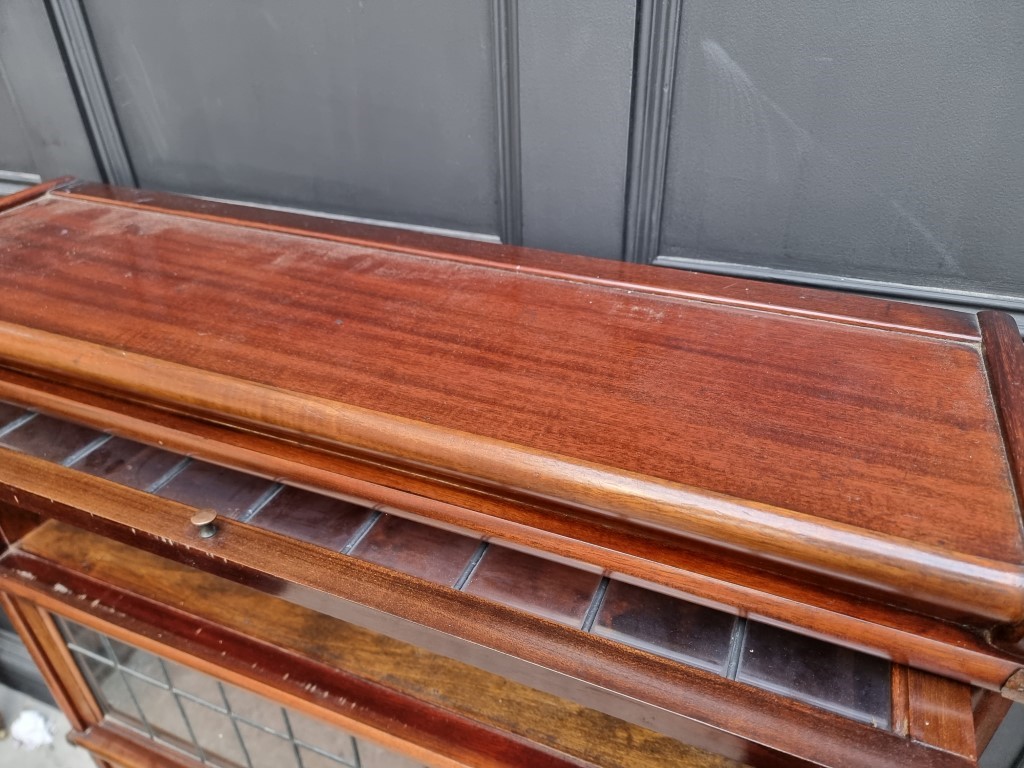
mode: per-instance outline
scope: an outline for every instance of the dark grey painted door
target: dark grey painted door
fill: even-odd
[[[967,4],[951,0],[920,0],[805,3],[801,0],[430,0],[180,0],[13,0],[0,5],[0,169],[49,176],[66,172],[148,187],[289,207],[627,260],[828,285],[928,300],[1024,310],[1024,6],[1014,0]]]
[[[20,1],[0,2],[0,194],[37,181],[41,177],[54,177],[68,174],[86,178],[98,178],[99,173],[44,3]]]

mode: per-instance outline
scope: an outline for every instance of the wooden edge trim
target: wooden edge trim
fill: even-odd
[[[1017,670],[1006,680],[1001,689],[1002,695],[1014,701],[1024,704],[1024,668]]]
[[[194,654],[191,641],[159,623],[159,614],[191,615],[171,606],[144,609],[145,619],[136,619],[140,604],[153,601],[93,580],[36,557],[18,553],[0,568],[0,579],[10,592],[22,595],[55,612],[121,640],[280,701],[323,718],[323,711],[315,709],[322,680],[318,680],[311,694],[299,674],[294,682],[300,690],[297,701],[285,700],[281,688],[248,679],[245,673],[226,668],[219,652],[209,659]],[[777,751],[785,747],[769,747],[740,734],[752,726],[750,713],[737,715],[740,732],[719,731],[713,735],[687,727],[666,731],[687,743],[694,737],[696,746],[720,752],[724,756],[761,765],[805,766],[817,765],[868,766],[960,766],[964,764],[925,742],[916,742],[818,710],[809,718],[805,707],[800,714],[775,713],[771,718],[776,742],[792,742],[802,745],[795,752]],[[204,630],[212,631],[209,642],[223,648],[222,641],[236,632],[204,624]],[[741,692],[726,704],[734,709],[751,694]],[[826,730],[837,744],[821,744],[816,735]],[[94,605],[98,596],[116,606],[114,615],[106,605]],[[55,575],[67,589],[54,591],[50,585]],[[360,733],[349,721],[339,721],[339,726]],[[166,645],[169,635],[181,645]],[[642,725],[656,728],[656,722],[646,721]],[[382,741],[367,731],[368,738]],[[756,702],[751,706],[763,715]],[[807,725],[806,719],[819,721]]]
[[[593,763],[523,740],[520,736],[488,726],[398,692],[350,676],[349,683],[363,689],[376,687],[386,699],[406,699],[405,717],[399,720],[392,713],[369,718],[380,725],[354,718],[361,708],[359,691],[340,690],[328,677],[347,674],[277,647],[197,617],[184,610],[82,575],[32,555],[18,554],[0,566],[0,581],[9,589],[97,631],[244,688],[386,746],[440,766],[484,765],[515,767],[525,764],[539,768],[582,768]],[[251,675],[253,666],[233,662],[240,636],[248,644],[259,646],[264,655],[260,665],[273,666],[274,657],[288,655],[291,663],[269,670],[276,681],[273,685]],[[779,753],[769,749],[723,734],[712,740],[714,745],[774,767]],[[201,630],[202,643],[180,631],[181,622]],[[482,740],[493,749],[477,752],[464,747]],[[811,764],[787,755],[784,764],[811,768]],[[54,575],[70,591],[53,592]],[[435,748],[407,740],[416,737]],[[674,738],[684,738],[688,732],[675,732]],[[330,705],[337,698],[343,709]],[[488,736],[500,745],[487,743]]]
[[[415,759],[447,768],[460,768],[476,753],[490,765],[512,768],[523,764],[545,768],[580,768],[588,764],[540,745],[535,745],[510,732],[504,732],[407,695],[326,667],[313,661],[196,618],[182,609],[161,604],[35,558],[15,555],[15,567],[24,573],[31,573],[47,586],[23,590],[14,585],[14,591],[30,593],[39,604],[104,634],[245,689]],[[252,673],[257,665],[237,662],[235,653],[243,642],[259,646],[261,654],[260,667],[269,668],[275,685]],[[181,632],[179,618],[201,632],[202,642]],[[64,585],[70,593],[54,599],[43,591],[54,584]],[[387,707],[408,709],[409,721],[398,723]],[[5,565],[0,567],[0,580],[13,584]],[[466,746],[481,743],[486,749],[477,753]],[[174,615],[174,620],[163,620],[159,614]],[[55,573],[59,580],[47,578]]]
[[[712,741],[697,745],[721,752],[721,738],[740,726],[744,739],[801,759],[870,767],[885,764],[883,756],[900,755],[901,765],[938,765],[934,750],[915,751],[913,741],[694,667],[690,667],[460,592],[259,529],[224,519],[216,536],[203,540],[189,523],[192,508],[132,490],[115,494],[106,481],[83,482],[57,467],[60,481],[44,466],[39,467],[43,483],[76,496],[73,505],[24,492],[23,505],[41,504],[48,515],[134,546],[285,598],[296,604],[497,673],[555,695],[580,700],[598,711],[668,733],[688,732],[698,725]],[[32,580],[22,583],[16,570],[5,579],[8,591],[40,588]],[[832,735],[827,743],[810,736],[822,728]],[[268,572],[266,552],[274,551],[273,570]],[[63,596],[47,594],[35,596],[42,603]],[[741,760],[746,753],[728,755]]]
[[[996,410],[1003,430],[1007,456],[1017,493],[1019,504],[1024,508],[1024,343],[1015,320],[1007,313],[995,311],[983,311],[978,314],[982,335],[982,345]]]
[[[628,544],[596,543],[567,535],[579,535],[581,518],[572,518],[559,528],[550,508],[526,517],[507,519],[394,487],[382,485],[338,472],[336,456],[329,459],[311,449],[295,446],[287,457],[274,450],[269,438],[246,433],[243,445],[232,441],[237,434],[224,425],[199,422],[184,417],[34,379],[6,370],[0,370],[0,398],[146,443],[301,487],[313,492],[389,507],[398,514],[419,515],[491,538],[565,556],[606,569],[618,577],[647,586],[657,585],[678,596],[728,610],[742,610],[750,617],[789,628],[802,627],[807,634],[891,658],[897,661],[997,691],[1019,664],[997,654],[975,634],[952,624],[914,614],[912,626],[905,611],[874,603],[865,615],[863,602],[832,592],[819,592],[809,585],[773,578],[770,591],[761,583],[729,580],[750,576],[749,570],[732,568],[725,572],[703,573],[695,563],[701,553],[686,549],[669,562],[654,562],[647,555],[631,553]],[[513,507],[520,517],[530,508],[518,501]],[[653,531],[634,531],[629,536],[649,537]]]
[[[114,722],[104,720],[86,731],[73,731],[68,734],[69,742],[88,751],[96,757],[109,762],[117,768],[205,768],[208,764],[202,763]]]
[[[999,726],[1000,726],[1013,702],[999,692],[987,691],[981,691],[974,709],[974,722],[978,755],[983,754]]]
[[[867,586],[892,596],[1007,624],[1024,621],[1024,567],[949,551],[784,509],[733,498],[579,460],[316,397],[312,397],[0,321],[0,355],[8,364],[45,372],[175,410],[219,420],[308,444],[315,443],[392,458],[433,473],[569,504],[594,512],[633,521],[724,547],[768,562],[830,577],[860,588]]]
[[[38,668],[61,710],[75,729],[83,730],[102,719],[101,709],[69,656],[65,645],[52,621],[44,622],[47,617],[39,611],[35,604],[21,600],[9,594],[0,592],[0,601]]]
[[[0,213],[36,199],[51,191],[75,181],[73,176],[65,176],[56,179],[45,181],[14,193],[0,197]]]
[[[893,732],[906,737],[909,733],[910,706],[909,699],[909,668],[902,665],[893,667],[892,676],[891,699],[891,725]]]
[[[382,226],[345,222],[289,212],[273,211],[164,193],[141,192],[82,182],[60,196],[144,211],[155,211],[196,219],[416,255],[604,287],[798,317],[962,341],[978,341],[978,334],[970,314],[929,307],[902,308],[919,323],[894,318],[886,311],[872,315],[826,309],[837,293],[817,289],[764,283],[674,269],[648,272],[643,280],[629,278],[652,267],[615,263],[614,267],[586,257],[401,230]],[[846,304],[856,303],[861,310],[878,300],[842,295]],[[729,296],[711,292],[730,288],[740,283],[747,288],[742,296]],[[764,300],[750,297],[751,289],[768,293]],[[598,273],[612,268],[618,274],[612,278]],[[553,261],[571,262],[572,273]],[[688,288],[680,284],[685,280],[700,286]],[[265,221],[272,214],[277,223]]]
[[[910,737],[961,757],[970,764],[976,764],[979,754],[975,730],[971,690],[969,686],[919,670],[908,669],[908,729]]]
[[[7,547],[12,546],[26,534],[42,523],[38,516],[13,506],[0,507],[0,554]]]

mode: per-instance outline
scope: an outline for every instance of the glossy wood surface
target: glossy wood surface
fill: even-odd
[[[269,231],[292,234],[450,260],[496,267],[627,290],[640,289],[665,295],[734,306],[784,312],[815,319],[832,320],[894,330],[905,330],[942,337],[977,340],[979,336],[978,324],[970,315],[906,303],[877,301],[852,294],[676,270],[656,270],[634,264],[500,244],[496,244],[228,203],[165,193],[76,181],[62,184],[59,193],[140,210],[163,210],[193,219],[231,223]],[[40,194],[49,188],[40,184]]]
[[[877,766],[882,757],[894,756],[909,766],[915,759],[911,743],[885,731],[764,690],[732,682],[716,674],[682,665],[467,595],[350,558],[333,556],[316,548],[225,519],[217,536],[205,540],[189,528],[190,509],[128,489],[114,496],[101,491],[115,507],[100,515],[78,514],[63,504],[47,504],[50,513],[129,544],[214,572],[320,613],[352,622],[440,654],[456,658],[549,693],[572,698],[604,713],[659,730],[741,759],[750,759],[747,751],[736,752],[725,733],[740,733],[744,743],[827,764]],[[64,488],[79,486],[77,491],[100,490],[101,481],[90,478],[87,486],[65,476]],[[51,473],[37,466],[39,485],[57,486]],[[39,500],[22,491],[29,509]],[[20,583],[16,573],[26,566],[12,565],[13,578]],[[824,728],[830,735],[826,741],[817,737]],[[924,765],[941,764],[929,755]],[[94,503],[83,503],[81,509],[96,509]],[[124,621],[133,613],[126,608]]]
[[[386,467],[345,460],[222,426],[201,422],[9,372],[0,371],[0,395],[19,401],[40,403],[47,410],[84,423],[100,426],[186,454],[199,455],[252,472],[268,472],[298,484],[347,499],[358,498],[435,519],[439,523],[583,562],[615,573],[617,578],[639,579],[705,602],[730,607],[737,612],[801,627],[815,635],[996,690],[1024,661],[1024,656],[990,647],[987,636],[952,624],[828,590],[823,584],[813,585],[786,579],[725,559],[708,547],[695,548],[678,539],[598,519],[589,521],[579,515],[534,508],[522,501],[510,502],[415,476],[391,473]],[[56,470],[52,479],[39,481],[39,465],[12,455],[5,476],[11,494],[28,503],[22,478],[33,477],[38,489],[51,482],[48,499],[81,503],[77,494],[54,493],[54,489],[70,489],[76,472]],[[343,506],[333,524],[293,536],[319,544],[352,525]],[[103,514],[104,505],[89,508],[93,514]]]
[[[927,743],[937,744],[948,751],[962,756],[969,761],[976,761],[980,755],[977,746],[970,689],[947,679],[915,670],[910,670],[908,676],[909,713],[908,724],[909,735],[914,739]]]
[[[104,723],[85,732],[73,732],[68,734],[68,739],[71,743],[86,749],[95,756],[108,761],[116,768],[201,768],[203,764],[162,745],[158,744],[115,723]]]
[[[89,577],[72,582],[67,571],[47,570],[44,563],[26,560],[21,563],[37,570],[43,592],[54,577],[73,583],[76,591],[90,596],[72,603],[98,617],[105,618],[107,605],[134,606],[132,630],[141,629],[147,620],[156,621],[154,638],[165,646],[174,634],[184,634],[181,650],[205,653],[200,648],[204,640],[221,673],[242,670],[271,686],[293,684],[297,690],[312,682],[312,701],[330,709],[333,697],[324,695],[331,686],[347,686],[345,701],[353,717],[371,703],[371,687],[389,689],[407,697],[404,712],[397,709],[398,701],[378,714],[394,720],[408,720],[415,713],[422,719],[405,725],[391,724],[396,738],[436,719],[423,706],[440,707],[477,723],[478,730],[440,731],[432,741],[450,743],[449,758],[467,758],[472,748],[479,751],[475,764],[527,764],[527,760],[549,760],[551,765],[600,765],[609,768],[654,768],[670,764],[695,768],[727,768],[735,763],[686,745],[674,739],[603,715],[580,704],[538,692],[454,660],[447,659],[251,590],[68,527],[50,525],[28,547],[52,565],[89,571]],[[489,738],[528,738],[550,753],[522,749],[517,756],[510,744],[503,760],[499,746],[451,742]],[[287,681],[275,674],[275,655],[285,660]],[[234,653],[227,663],[218,660],[221,644],[230,644]],[[184,613],[174,603],[185,593],[194,596]],[[252,647],[239,646],[238,637],[245,637]],[[387,693],[377,692],[378,699],[388,701]],[[98,605],[90,605],[94,595],[100,598]]]
[[[359,673],[364,679],[380,680],[483,718],[527,730],[542,739],[565,740],[563,747],[600,765],[718,765],[710,756],[704,757],[667,739],[627,726],[611,726],[611,722],[574,704],[562,702],[410,647],[220,580],[214,577],[66,527],[50,525],[34,533],[4,568],[6,588],[37,595],[37,599],[80,621],[103,619],[107,603],[131,617],[123,620],[131,628],[133,618],[156,622],[170,636],[186,627],[184,651],[198,642],[216,648],[223,632],[239,631],[255,641],[269,641],[275,648],[290,649]],[[735,709],[734,728],[758,731],[760,719],[777,729],[769,743],[799,745],[796,753],[783,756],[751,744],[740,748],[725,734],[711,741],[712,748],[741,756],[758,765],[801,765],[808,759],[821,765],[974,765],[974,761],[950,750],[947,742],[898,737],[867,726],[855,726],[829,715],[819,716],[817,725],[808,727],[805,718],[777,700],[774,713],[759,707]],[[209,620],[200,634],[191,630],[177,607],[162,608],[187,593],[195,596],[184,613]],[[913,701],[934,708],[942,702],[924,690]],[[606,737],[591,745],[582,727],[605,731]],[[249,660],[231,653],[227,668],[246,669]],[[847,731],[860,734],[859,746],[842,747]],[[273,681],[272,663],[259,658],[260,673]],[[700,732],[684,727],[671,733],[680,739]],[[527,697],[523,707],[509,707],[507,698]],[[971,719],[969,687],[956,685],[966,693],[966,718]],[[960,697],[948,699],[949,712],[956,711]],[[54,592],[49,586],[58,580],[69,588]],[[836,744],[818,744],[824,732]],[[148,608],[138,600],[157,600]],[[17,572],[33,574],[31,580]]]
[[[877,318],[897,310],[866,302],[868,320],[823,318],[782,301],[773,311],[662,286],[659,270],[631,270],[631,288],[587,275],[577,279],[534,266],[517,270],[474,257],[437,258],[184,216],[59,194],[12,209],[0,219],[0,260],[10,278],[0,290],[0,356],[10,365],[31,367],[163,404],[371,455],[383,455],[445,475],[561,501],[673,530],[758,557],[771,567],[793,566],[888,594],[888,600],[916,602],[1000,622],[1024,619],[1019,510],[973,322],[948,313],[913,312],[917,329],[895,332]],[[799,306],[800,291],[780,294]]]
[[[1004,313],[986,311],[979,314],[986,362],[1005,440],[1006,447],[1018,495],[1024,498],[1024,349],[1019,328],[1012,318]]]
[[[976,736],[976,747],[979,754],[983,754],[1008,712],[1013,703],[1013,701],[995,692],[985,691],[976,691],[974,707],[974,728]]]
[[[83,682],[51,620],[33,604],[4,593],[0,593],[0,602],[37,666],[55,700],[74,729],[84,730],[101,718],[100,707]]]

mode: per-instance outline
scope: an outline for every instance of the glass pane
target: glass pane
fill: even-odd
[[[37,415],[28,421],[0,438],[0,444],[49,461],[61,462],[103,435],[98,431],[42,415]]]
[[[705,667],[721,673],[728,659],[732,629],[736,618],[729,614],[617,581],[611,581],[593,629],[596,634],[662,655]]]
[[[596,574],[492,544],[487,550],[465,587],[465,591],[531,612],[563,623],[579,625],[585,615],[601,577]]]
[[[746,640],[742,651],[737,679],[830,709],[880,727],[888,726],[890,715],[891,689],[891,674],[889,661],[761,623],[748,622]]]
[[[138,489],[148,489],[182,461],[182,457],[165,451],[122,438],[114,437],[75,463],[74,468],[87,473]]]
[[[25,409],[19,407],[5,402],[0,402],[0,431],[12,421],[25,413]]]
[[[160,665],[160,659],[142,649],[127,645],[111,638],[110,646],[119,664],[127,670],[158,686],[167,687],[168,685],[164,672]]]
[[[249,722],[269,729],[286,737],[288,732],[281,706],[264,698],[227,684],[223,684],[223,689],[229,704],[232,715]]]
[[[353,765],[356,761],[353,738],[347,733],[337,728],[289,709],[288,716],[293,735],[296,741],[327,753]]]
[[[97,698],[105,711],[116,713],[128,721],[142,727],[139,712],[121,672],[111,664],[105,664],[93,658],[76,653],[75,658],[94,692],[99,694]]]
[[[436,583],[451,585],[459,577],[478,545],[477,540],[436,527],[423,524],[385,513],[374,525],[364,539],[351,551],[354,555]]]
[[[201,700],[212,707],[224,711],[226,710],[217,680],[205,674],[170,661],[165,661],[165,666],[172,685],[175,690]]]
[[[286,487],[249,521],[254,525],[266,528],[337,551],[342,549],[354,534],[366,521],[371,513],[367,507],[290,487]]]
[[[343,766],[349,766],[355,764],[337,760],[333,758],[305,748],[300,748],[300,752],[302,761],[303,768],[340,768]],[[360,764],[361,768],[365,764]]]
[[[194,507],[215,509],[218,513],[236,519],[244,516],[251,506],[272,489],[274,483],[265,479],[201,461],[193,461],[165,485],[156,491],[159,496],[177,501]]]
[[[246,766],[246,759],[231,719],[226,715],[183,697],[182,707],[205,759],[210,762],[235,766]]]
[[[1024,242],[1024,78],[1020,77],[1024,5],[1013,0],[967,3],[950,0],[861,0],[855,3],[808,3],[801,0],[688,0],[684,4],[675,83],[660,250],[663,254],[937,287],[1024,296],[1020,243]]]
[[[99,655],[112,661],[108,646],[100,634],[69,621],[60,621],[67,642],[92,653]]]
[[[295,745],[288,739],[262,730],[243,722],[239,724],[239,732],[244,743],[253,768],[296,768]]]
[[[360,768],[424,768],[423,764],[410,758],[395,754],[362,739],[357,739],[360,763]]]
[[[186,752],[193,754],[197,752],[196,748],[178,702],[172,693],[167,689],[156,686],[139,678],[129,675],[125,678],[142,712],[144,718],[158,739]]]
[[[354,739],[349,733],[282,707],[275,702],[140,649],[105,636],[67,620],[58,618],[66,637],[84,645],[106,648],[108,661],[73,652],[76,660],[104,712],[147,735],[196,757],[207,764],[232,768],[286,768],[299,765],[296,756],[300,750],[304,757],[303,768],[322,764],[360,766]],[[372,762],[362,761],[362,768],[392,766],[400,768],[411,764],[391,752],[363,743]]]

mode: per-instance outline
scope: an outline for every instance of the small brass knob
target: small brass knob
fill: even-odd
[[[205,538],[210,538],[218,531],[215,522],[218,513],[212,509],[200,509],[191,518],[191,522],[198,530],[200,537]]]

